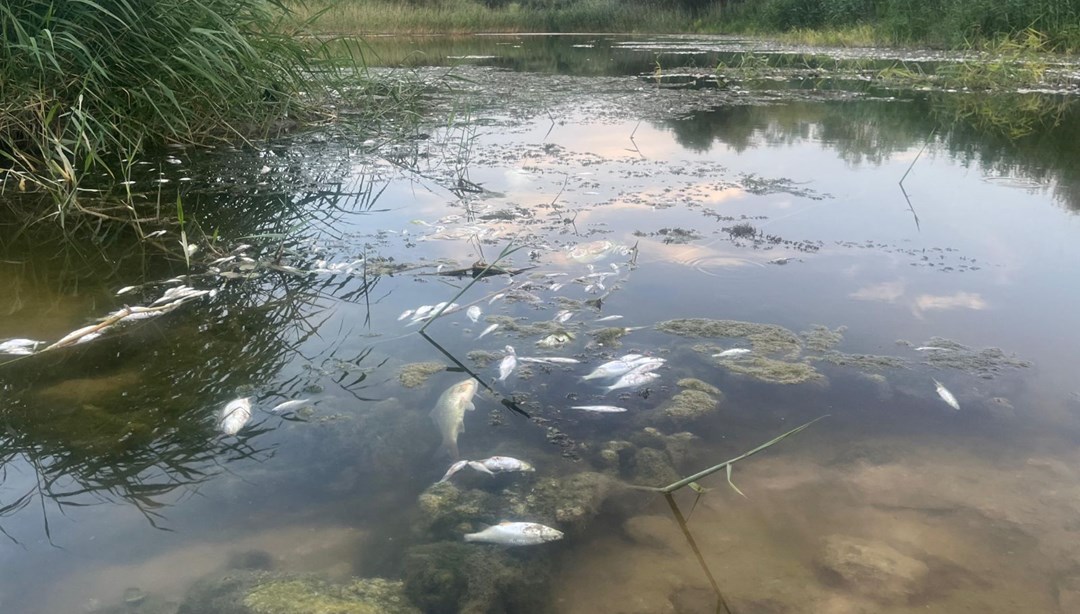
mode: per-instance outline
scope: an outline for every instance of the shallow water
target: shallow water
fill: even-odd
[[[174,203],[179,189],[196,253],[190,267],[126,236],[100,247],[56,243],[41,229],[3,235],[0,337],[54,341],[124,305],[149,305],[181,274],[192,287],[219,290],[163,316],[112,330],[95,341],[14,360],[0,368],[4,468],[0,600],[4,613],[84,612],[118,603],[129,586],[176,603],[197,578],[252,564],[343,581],[353,576],[400,578],[408,548],[462,532],[423,531],[418,497],[447,470],[427,411],[462,372],[437,372],[414,388],[402,385],[402,367],[427,360],[473,370],[492,391],[479,394],[458,443],[466,459],[508,454],[534,463],[537,474],[488,483],[467,475],[461,487],[526,495],[537,480],[599,470],[634,484],[672,469],[683,476],[738,454],[819,415],[829,418],[735,467],[732,478],[745,498],[714,474],[688,523],[734,612],[1071,611],[1080,601],[1078,398],[1075,369],[1080,323],[1072,265],[1078,261],[1077,114],[1069,96],[887,91],[854,78],[795,72],[733,76],[727,87],[661,88],[641,77],[661,71],[702,74],[728,53],[782,49],[723,38],[522,37],[371,41],[372,51],[427,78],[454,66],[455,89],[432,94],[437,121],[408,143],[355,143],[330,134],[303,135],[253,151],[168,151],[147,160],[132,189],[150,202]],[[640,492],[616,497],[581,531],[538,549],[553,578],[540,600],[556,612],[711,612],[709,586],[661,496]],[[486,324],[452,312],[429,325],[426,339],[398,317],[404,310],[451,300],[466,282],[437,273],[493,260],[508,246],[524,247],[498,264],[530,271],[482,279],[456,301],[526,324],[551,320],[563,308],[576,314],[563,327],[577,336],[562,349],[536,348],[540,335],[500,329],[476,341]],[[682,317],[769,323],[799,334],[819,324],[842,333],[829,348],[808,339],[728,362],[709,357],[724,348],[753,346],[744,338],[694,338],[665,333],[655,325]],[[647,390],[608,392],[579,378],[607,358],[633,350],[668,360]],[[719,408],[693,420],[665,414],[685,377],[701,378],[724,392]],[[830,547],[862,543],[865,566],[892,556],[909,572],[853,581],[829,555]],[[522,356],[575,356],[581,365],[524,365],[500,384],[495,364],[477,364],[472,350],[500,353],[508,343]],[[757,354],[817,372],[808,383],[779,384],[746,373]],[[253,398],[254,416],[236,438],[216,432],[218,411],[238,395]],[[215,266],[246,277],[223,278],[207,264],[246,242],[254,268],[233,261]],[[634,327],[618,348],[597,344],[589,332],[610,326]],[[593,262],[574,261],[571,249],[602,240],[615,247]],[[936,336],[963,344],[954,363],[926,349]],[[624,414],[581,414],[571,404],[622,404]],[[538,302],[487,299],[527,283]],[[311,399],[306,409],[277,415],[268,410],[287,399]],[[934,378],[955,394],[962,409],[954,411],[935,394]],[[630,441],[631,458],[603,456],[612,441]],[[349,262],[351,269],[297,275],[268,265],[325,270]],[[642,430],[694,434],[683,446]],[[652,449],[665,465],[646,469],[639,450]],[[684,490],[676,497],[687,514],[696,495]],[[154,241],[176,251],[176,231]],[[511,400],[533,417],[527,420],[502,405]],[[751,224],[754,237],[736,236],[737,224]]]

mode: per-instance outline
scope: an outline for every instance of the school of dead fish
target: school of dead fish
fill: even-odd
[[[197,289],[184,283],[183,277],[165,281],[176,284],[146,306],[126,306],[112,312],[94,323],[72,331],[53,343],[25,338],[13,338],[0,342],[0,354],[23,356],[89,342],[127,323],[161,316],[197,299],[216,296],[217,289]],[[465,468],[491,476],[507,473],[536,471],[529,462],[506,456],[495,456],[476,461],[459,459],[458,438],[464,431],[464,415],[475,408],[473,400],[479,386],[472,377],[451,385],[442,393],[430,413],[442,439],[440,451],[455,460],[440,481],[447,481]],[[246,255],[251,245],[240,245],[227,255],[210,262],[209,272],[223,279],[254,278],[266,269],[297,275],[355,275],[362,271],[366,261],[361,259],[338,263],[317,260],[309,271],[286,265],[261,263]],[[567,273],[546,273],[544,289],[557,292],[568,283],[581,284],[588,295],[607,290],[605,281],[621,272],[618,264],[610,264],[610,270],[598,271],[593,264],[613,254],[636,254],[636,250],[610,241],[596,241],[571,247],[567,252],[568,259],[585,265],[589,273],[566,281],[554,281]],[[662,377],[655,371],[665,364],[665,359],[638,354],[627,354],[596,367],[580,378],[583,383],[598,380],[609,383],[603,387],[604,394],[617,390],[640,388]],[[517,546],[541,544],[562,539],[563,533],[550,527],[529,522],[503,522],[476,533],[465,534],[465,541]],[[411,326],[463,310],[470,323],[478,324],[484,312],[480,306],[444,302],[405,310],[397,319]],[[226,436],[237,436],[252,418],[253,404],[248,396],[226,402],[218,414],[217,429]],[[506,382],[519,364],[573,365],[581,362],[577,359],[553,356],[519,356],[512,346],[506,345],[497,369],[499,382]],[[534,282],[519,283],[510,278],[507,290],[493,295],[487,305],[511,299],[538,305],[544,301],[533,293]],[[547,335],[536,342],[538,348],[551,349],[563,346],[575,339],[574,332],[564,331]],[[573,410],[595,413],[624,413],[628,410],[615,404],[570,405]],[[267,410],[273,414],[285,413],[309,405],[311,399],[289,399]],[[936,394],[955,411],[960,409],[957,398],[940,382],[933,378]],[[731,348],[714,354],[714,358],[733,360],[751,353],[749,348]],[[563,324],[575,317],[575,312],[563,308],[554,315],[553,321]],[[596,324],[622,320],[622,315],[614,314],[593,319]],[[441,227],[437,229],[423,240],[449,238]],[[475,337],[481,339],[498,329],[500,325],[494,322]],[[925,346],[914,348],[920,352],[950,351],[946,348]],[[123,296],[138,290],[138,285],[118,289],[116,296]],[[627,327],[625,333],[643,327]]]

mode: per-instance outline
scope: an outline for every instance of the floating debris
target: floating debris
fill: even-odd
[[[573,333],[566,331],[562,332],[554,333],[547,336],[536,342],[536,346],[543,348],[554,348],[561,347],[572,341],[576,337]]]
[[[517,522],[503,522],[476,533],[465,534],[463,539],[467,542],[482,542],[510,546],[536,545],[562,539],[564,535],[561,531],[537,523]]]
[[[933,379],[938,396],[946,403],[955,410],[959,410],[960,407],[956,398],[945,386],[935,379]]]
[[[252,414],[251,407],[251,403],[249,398],[244,397],[231,401],[222,409],[218,424],[219,430],[226,435],[232,436],[237,434],[250,419]]]

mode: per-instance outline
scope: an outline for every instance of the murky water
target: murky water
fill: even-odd
[[[722,472],[702,480],[703,497],[686,488],[675,497],[733,612],[1071,612],[1080,606],[1080,470],[1077,365],[1080,178],[1074,164],[1080,119],[1068,95],[887,92],[850,74],[808,73],[782,49],[724,40],[538,36],[374,41],[369,52],[428,77],[453,69],[455,88],[434,92],[435,122],[407,143],[356,143],[327,132],[274,143],[261,151],[168,151],[147,161],[131,190],[171,210],[181,193],[188,241],[199,246],[190,264],[140,244],[180,249],[177,231],[140,242],[132,233],[91,246],[57,242],[46,229],[5,227],[0,269],[0,337],[53,341],[124,306],[148,305],[178,283],[215,291],[161,316],[115,327],[91,342],[10,359],[0,370],[0,415],[4,417],[0,602],[4,612],[35,613],[114,611],[174,612],[193,583],[259,569],[344,582],[353,577],[405,578],[407,595],[427,611],[704,612],[716,606],[709,584],[662,497],[619,484],[659,485],[730,458],[818,416],[829,418],[735,466],[730,487]],[[511,456],[531,462],[537,472],[490,478],[468,470],[430,491],[448,467],[428,411],[468,369],[484,383],[458,441],[463,458]],[[461,542],[461,535],[501,520],[537,520],[566,531],[561,542],[513,550]],[[606,360],[631,352],[666,358],[658,379],[640,388],[610,391],[581,377]],[[701,86],[716,62],[751,49],[767,51],[780,72],[735,74],[730,82]],[[422,336],[402,311],[452,300],[484,311],[474,324],[461,309],[433,321]],[[251,397],[253,416],[235,438],[217,431],[220,408],[236,397]],[[517,249],[498,265],[521,273],[483,278],[455,299],[471,278],[443,275]],[[495,381],[507,344],[521,357],[575,357],[581,364],[521,364],[504,382]],[[659,87],[657,73],[697,75],[691,87]],[[466,577],[437,581],[442,551]],[[591,414],[570,405],[619,404],[626,413]],[[537,347],[552,333],[573,334],[562,347]],[[959,412],[937,395],[935,378],[957,397]],[[753,351],[731,359],[712,356],[735,346]],[[270,411],[289,399],[308,399],[295,409]]]

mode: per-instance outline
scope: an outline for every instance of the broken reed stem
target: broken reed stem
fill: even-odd
[[[738,461],[742,460],[766,449],[788,437],[802,431],[818,421],[829,416],[824,415],[782,434],[775,438],[743,454],[722,463],[699,472],[662,488],[653,489],[666,495],[673,492],[716,472],[722,470]]]
[[[710,570],[687,525],[686,519],[683,516],[680,509],[677,505],[672,494],[668,491],[664,496],[670,507],[675,518],[706,576],[718,600],[716,611],[731,614],[730,610],[716,580]]]

